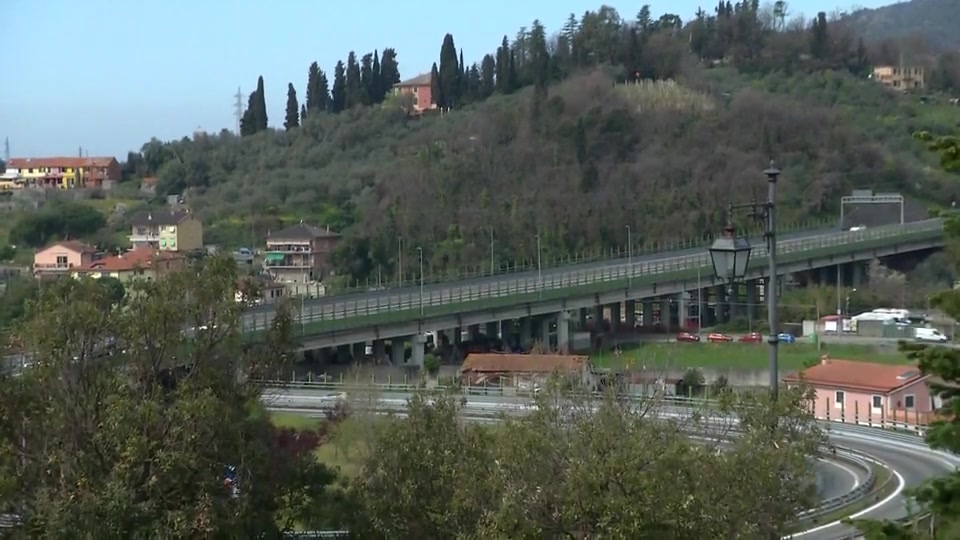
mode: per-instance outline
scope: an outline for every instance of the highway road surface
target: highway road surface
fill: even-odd
[[[907,500],[903,497],[903,490],[919,485],[927,479],[953,471],[960,465],[960,457],[929,449],[920,437],[892,434],[886,431],[831,422],[824,425],[828,426],[830,440],[838,445],[869,455],[893,470],[897,488],[890,496],[855,515],[857,518],[880,519],[898,519],[908,516]],[[264,401],[269,409],[305,413],[321,410],[341,399],[351,397],[341,393],[295,389],[270,389],[264,396]],[[531,409],[529,397],[467,396],[464,406],[464,415],[494,421],[499,413],[518,413]],[[835,493],[848,492],[855,481],[851,471],[839,470],[831,461],[818,467],[823,495],[829,496]],[[852,528],[837,522],[818,526],[792,536],[806,540],[836,540],[840,538],[849,538],[857,532]],[[411,394],[396,393],[385,397],[372,395],[371,401],[376,401],[377,407],[386,410],[403,411]],[[691,409],[677,406],[665,406],[658,411],[661,416],[689,416]]]
[[[414,309],[420,304],[426,307],[484,298],[509,296],[615,279],[626,279],[628,274],[639,276],[673,271],[678,268],[710,267],[709,256],[703,247],[697,246],[689,249],[549,268],[509,274],[503,274],[437,283],[426,284],[421,288],[414,283],[407,287],[341,294],[305,301],[301,314],[295,315],[298,321],[306,322],[347,318],[381,312]],[[825,229],[782,235],[777,243],[780,253],[798,252],[828,245],[832,246],[860,241],[898,236],[905,232],[942,230],[942,220],[932,219],[918,222],[874,228],[854,232]],[[274,306],[250,307],[243,320],[247,329],[260,328],[273,312]],[[753,256],[764,256],[767,249],[759,242],[755,245]]]

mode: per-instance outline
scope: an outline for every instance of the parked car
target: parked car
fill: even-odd
[[[795,342],[795,337],[791,334],[785,332],[783,333],[778,334],[778,338],[781,342],[789,344],[791,344]]]
[[[740,342],[749,343],[758,343],[763,341],[763,337],[761,333],[757,332],[753,332],[742,336],[739,340]]]
[[[712,343],[723,342],[733,342],[733,337],[720,333],[710,333],[707,337],[707,341]]]
[[[681,332],[683,333],[678,334],[676,338],[676,342],[698,342],[701,340],[699,335],[686,332]]]

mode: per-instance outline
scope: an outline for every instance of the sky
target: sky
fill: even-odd
[[[477,2],[368,0],[337,2],[318,0],[165,0],[158,2],[122,2],[99,0],[0,0],[0,19],[4,24],[3,84],[0,88],[0,136],[9,138],[11,157],[73,156],[81,146],[88,155],[107,155],[125,159],[128,150],[137,150],[152,137],[167,141],[191,134],[199,128],[211,132],[235,128],[234,96],[240,87],[244,105],[260,74],[264,77],[270,126],[282,125],[288,81],[294,84],[302,101],[308,66],[315,60],[331,77],[335,63],[354,49],[359,57],[373,49],[396,48],[403,79],[427,72],[438,57],[443,36],[449,31],[469,64],[494,51],[505,34],[512,38],[520,28],[539,18],[550,32],[558,30],[568,15],[596,9],[604,3],[617,9],[623,18],[633,19],[644,1],[603,0],[486,0]],[[699,6],[713,6],[717,0],[650,1],[652,14],[675,13],[687,21]],[[788,0],[790,14],[852,9],[833,0]],[[869,8],[892,3],[888,0],[860,0],[856,6]]]

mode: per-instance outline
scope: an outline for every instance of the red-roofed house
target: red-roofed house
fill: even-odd
[[[92,263],[97,257],[97,252],[93,247],[76,240],[58,242],[37,252],[34,257],[34,275],[39,278],[66,274],[71,270]]]
[[[939,398],[932,398],[929,386],[929,376],[923,375],[917,367],[912,365],[894,365],[835,359],[823,356],[820,363],[784,379],[787,384],[796,384],[803,380],[816,390],[815,413],[818,417],[842,418],[846,421],[852,421],[856,416],[859,421],[886,419],[903,421],[926,418],[940,405]]]
[[[408,95],[412,96],[412,102],[413,112],[418,114],[423,112],[424,110],[435,109],[436,105],[433,101],[431,79],[431,73],[428,72],[417,76],[394,85],[393,92],[398,95]]]
[[[124,282],[134,279],[145,279],[150,280],[178,269],[182,266],[184,260],[182,256],[175,252],[165,251],[159,251],[149,247],[142,247],[117,255],[99,259],[75,269],[73,273],[74,277],[87,276],[97,279],[104,277],[112,277]]]
[[[524,387],[528,385],[532,388],[544,383],[555,373],[573,378],[582,384],[592,387],[594,383],[593,369],[587,356],[516,354],[471,353],[466,358],[460,369],[461,384],[469,386],[478,385],[495,385]]]
[[[118,161],[112,157],[56,157],[52,158],[13,158],[7,163],[5,177],[9,177],[13,183],[29,187],[34,187],[68,189],[81,187],[109,189],[113,183],[121,179],[122,171]]]

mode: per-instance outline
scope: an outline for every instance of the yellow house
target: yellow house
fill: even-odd
[[[130,241],[133,248],[148,247],[162,251],[184,252],[198,250],[203,248],[203,237],[202,224],[190,210],[162,210],[160,211],[143,211],[136,214],[130,219],[131,229]]]
[[[92,188],[106,188],[121,179],[122,173],[119,163],[112,157],[55,157],[53,158],[12,158],[7,165],[7,169],[3,177],[18,184],[35,187],[69,189],[81,187]]]
[[[107,277],[114,278],[126,283],[134,279],[144,279],[151,280],[180,268],[183,263],[183,257],[178,254],[169,252],[161,252],[149,247],[141,247],[118,255],[107,257],[92,261],[77,268],[71,272],[72,276],[78,278],[82,276],[98,279]]]
[[[873,68],[872,78],[883,85],[902,91],[915,90],[920,90],[924,88],[925,84],[925,75],[924,68],[919,66],[877,66]]]

